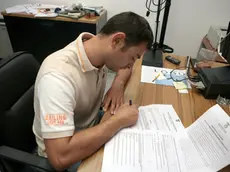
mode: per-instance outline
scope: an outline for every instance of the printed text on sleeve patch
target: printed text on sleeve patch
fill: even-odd
[[[50,126],[62,125],[66,124],[67,120],[67,115],[65,114],[46,114],[45,117],[46,124]]]

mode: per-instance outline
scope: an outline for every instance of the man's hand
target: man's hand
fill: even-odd
[[[55,169],[59,171],[62,171],[67,168],[79,161],[89,156],[100,148],[104,144],[112,138],[120,129],[134,125],[137,121],[138,117],[138,110],[135,105],[131,105],[123,104],[118,110],[116,114],[112,116],[107,120],[93,127],[77,132],[72,136],[60,138],[52,139],[44,139],[46,150],[47,155],[49,160]]]
[[[118,109],[124,102],[124,95],[125,87],[131,75],[132,71],[132,67],[129,67],[125,69],[120,69],[117,74],[111,87],[106,94],[104,99],[103,102],[104,111],[107,111],[110,105],[110,112],[111,114],[115,114]]]
[[[136,123],[138,119],[138,112],[139,114],[138,107],[135,105],[133,105],[123,104],[118,110],[116,114],[110,118],[113,118],[119,121],[120,124],[122,128],[128,127],[133,125],[136,124]]]
[[[110,105],[111,105],[110,109],[110,113],[113,114],[115,114],[120,106],[124,103],[124,95],[125,85],[123,83],[119,82],[114,82],[110,89],[107,92],[103,101],[103,107],[104,111],[107,111]]]

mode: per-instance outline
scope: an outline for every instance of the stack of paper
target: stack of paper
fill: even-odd
[[[61,6],[49,4],[23,4],[21,5],[17,5],[12,7],[6,8],[6,13],[23,13],[34,14],[36,18],[37,17],[56,17],[57,15],[58,14],[54,13],[54,9],[58,7],[62,7]],[[40,11],[45,9],[50,9],[50,12],[47,14],[46,14]]]
[[[230,117],[217,105],[213,107],[209,110],[193,124],[185,130],[183,126],[172,106],[166,105],[150,105],[152,106],[140,107],[140,114],[139,119],[136,125],[130,128],[122,130],[112,139],[105,146],[102,170],[104,172],[125,172],[129,171],[136,172],[212,172],[217,171],[228,165],[230,162]]]
[[[6,12],[9,13],[21,13],[26,12],[24,13],[28,12],[28,8],[31,8],[33,6],[30,4],[26,4],[22,5],[17,5],[12,7],[6,8]]]

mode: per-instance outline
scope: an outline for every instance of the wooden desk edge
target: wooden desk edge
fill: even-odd
[[[85,18],[84,16],[78,19],[76,19],[65,17],[58,16],[56,17],[34,17],[34,15],[33,14],[21,13],[6,13],[6,11],[2,11],[1,13],[4,18],[4,16],[21,17],[26,18],[37,19],[52,20],[57,21],[72,22],[81,23],[96,24],[102,17],[103,16],[107,14],[107,12],[105,9],[101,14],[101,15],[96,17],[92,19]]]

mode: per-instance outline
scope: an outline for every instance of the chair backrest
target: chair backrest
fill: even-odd
[[[18,149],[29,152],[31,152],[36,146],[35,138],[32,131],[32,127],[34,115],[33,101],[34,89],[34,85],[35,81],[40,65],[31,54],[24,52],[18,52],[0,61],[0,145],[6,145]]]

